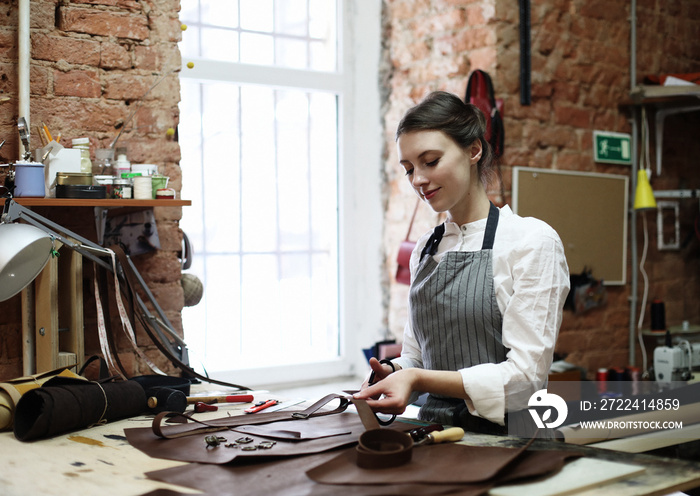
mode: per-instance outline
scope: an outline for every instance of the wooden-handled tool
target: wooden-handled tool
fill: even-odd
[[[207,404],[222,403],[247,403],[253,401],[253,395],[235,395],[213,396],[203,396],[185,397],[184,393],[167,388],[162,388],[155,396],[148,398],[148,404],[149,408],[159,411],[173,411],[184,412],[187,405],[199,403]]]
[[[253,395],[247,394],[242,395],[234,395],[212,396],[199,396],[187,397],[187,404],[194,404],[200,402],[209,404],[220,403],[245,403],[252,402],[254,399]]]
[[[419,441],[415,443],[415,445],[430,444],[435,444],[445,442],[453,442],[460,441],[463,437],[465,433],[463,429],[458,427],[453,427],[442,431],[435,431],[428,434]]]

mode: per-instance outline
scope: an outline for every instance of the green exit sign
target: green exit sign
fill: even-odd
[[[623,133],[597,131],[593,131],[594,158],[596,162],[631,165],[631,135]]]

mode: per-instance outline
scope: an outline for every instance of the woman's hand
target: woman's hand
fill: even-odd
[[[400,414],[404,412],[409,402],[413,389],[417,369],[404,369],[385,375],[383,379],[373,385],[365,387],[358,393],[352,396],[353,398],[367,400],[368,405],[375,412],[390,414]],[[375,380],[378,372],[375,371]],[[377,360],[377,365],[382,366]],[[371,367],[375,370],[374,366]]]
[[[369,359],[369,364],[372,370],[363,383],[360,390],[366,389],[370,385],[369,381],[373,374],[373,383],[376,383],[384,379],[391,374],[395,370],[389,365],[380,363],[378,359],[374,357]]]
[[[376,412],[390,414],[402,414],[407,406],[413,392],[417,391],[464,399],[468,398],[464,389],[461,374],[457,371],[439,371],[416,368],[408,368],[402,370],[398,370],[371,386],[365,387],[353,396],[353,398],[367,400],[367,404]]]

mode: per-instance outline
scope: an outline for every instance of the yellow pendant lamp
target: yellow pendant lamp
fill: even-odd
[[[633,208],[636,210],[642,210],[655,209],[657,206],[649,180],[649,175],[647,169],[640,169],[638,172],[637,184],[636,188],[634,204]]]

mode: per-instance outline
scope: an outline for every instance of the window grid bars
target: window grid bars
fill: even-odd
[[[238,39],[237,60],[241,61],[241,45],[240,40],[241,34],[258,34],[272,37],[275,46],[278,39],[296,40],[305,42],[307,55],[307,69],[312,59],[312,44],[316,42],[328,42],[325,38],[312,37],[310,34],[310,5],[308,0],[305,3],[306,12],[305,35],[298,35],[275,32],[276,20],[276,10],[273,6],[273,31],[270,32],[240,28],[241,11],[240,2],[237,1],[237,15],[239,22],[239,26],[235,27],[231,27],[219,26],[202,21],[202,15],[201,2],[198,2],[197,15],[197,20],[188,22],[193,27],[198,27],[198,42],[199,56],[202,57],[202,34],[205,28],[221,29],[220,30],[235,32]],[[274,65],[278,65],[276,48],[274,54]],[[276,5],[278,0],[273,3]]]

